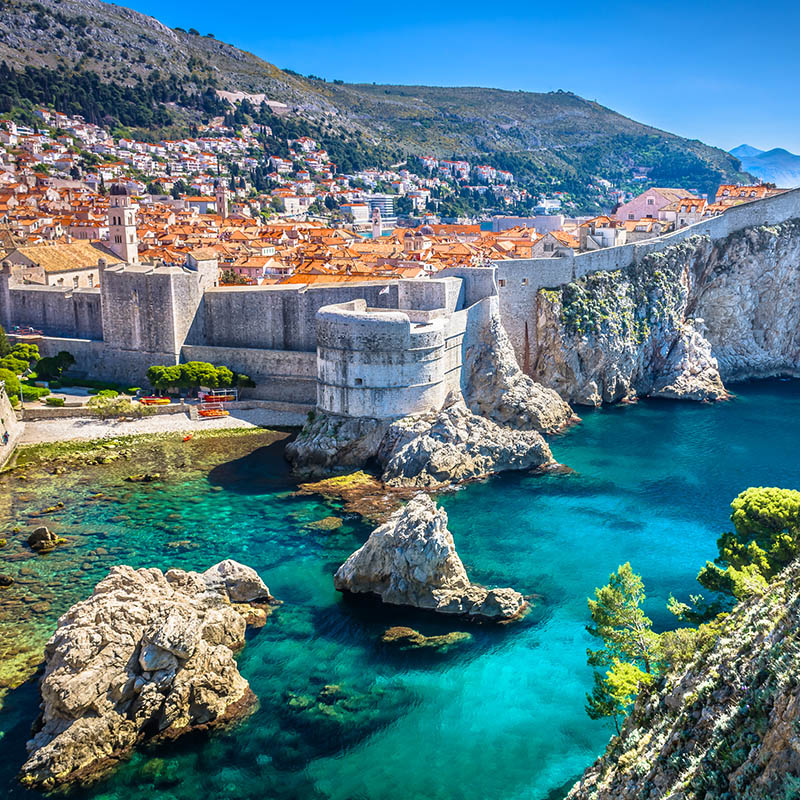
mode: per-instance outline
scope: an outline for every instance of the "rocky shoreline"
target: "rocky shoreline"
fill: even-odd
[[[594,406],[644,396],[710,401],[728,398],[723,381],[798,374],[800,367],[797,320],[800,316],[800,220],[741,231],[715,243],[700,234],[648,256],[624,270],[595,272],[560,288],[538,292],[529,374],[570,402]]]
[[[234,721],[251,711],[257,699],[239,672],[232,654],[243,646],[246,626],[264,624],[271,605],[276,602],[253,569],[227,559],[201,574],[179,570],[138,569],[117,565],[96,587],[91,597],[77,604],[59,619],[56,631],[45,648],[45,671],[41,683],[42,713],[28,747],[29,756],[19,775],[23,786],[47,790],[100,777],[142,742],[176,738],[192,730],[204,730]]]

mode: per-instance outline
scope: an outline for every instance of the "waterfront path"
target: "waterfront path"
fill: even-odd
[[[151,416],[136,420],[100,420],[92,418],[47,419],[26,422],[24,432],[19,442],[21,445],[73,440],[89,440],[138,434],[181,432],[191,433],[199,430],[252,427],[274,427],[301,426],[306,420],[306,414],[292,411],[263,408],[233,410],[228,417],[192,420],[187,413]]]

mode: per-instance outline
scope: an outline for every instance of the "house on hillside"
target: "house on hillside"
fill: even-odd
[[[654,218],[658,219],[660,210],[670,204],[682,199],[695,197],[692,193],[680,188],[653,188],[644,192],[635,198],[619,207],[614,215],[617,220],[624,221]]]

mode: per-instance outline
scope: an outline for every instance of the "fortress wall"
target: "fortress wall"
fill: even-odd
[[[444,373],[446,320],[438,320],[425,324],[412,324],[406,315],[399,311],[376,312],[367,310],[367,304],[362,299],[335,306],[324,307],[317,315],[318,344],[317,349],[317,405],[320,410],[339,415],[388,419],[439,408],[443,405],[447,390]]]
[[[488,267],[449,267],[439,272],[438,276],[443,278],[450,277],[460,278],[463,284],[461,291],[462,296],[458,305],[453,308],[466,308],[476,304],[485,297],[496,295],[498,291],[495,275],[495,266]]]
[[[496,265],[501,314],[504,326],[511,340],[520,366],[524,372],[530,374],[529,353],[531,338],[537,334],[532,328],[539,290],[543,288],[555,288],[588,274],[599,271],[612,271],[629,267],[651,253],[656,252],[695,236],[708,236],[714,241],[724,239],[736,231],[768,224],[775,225],[800,217],[800,188],[779,195],[730,208],[724,213],[671,233],[645,241],[563,257],[499,261]]]
[[[143,387],[147,387],[146,372],[150,366],[176,364],[177,360],[174,354],[143,351],[139,352],[108,347],[103,341],[78,338],[46,336],[33,340],[43,357],[56,355],[60,351],[67,351],[75,357],[76,363],[68,372],[93,379],[106,380]]]
[[[8,396],[4,388],[0,388],[0,469],[4,466],[14,451],[17,443],[24,430],[24,423],[18,420],[12,407]],[[7,432],[8,436],[8,442],[4,445],[2,438]]]
[[[248,348],[233,348],[186,345],[181,349],[183,361],[198,360],[230,367],[233,371],[245,374],[252,378],[257,386],[245,390],[247,397],[265,400],[314,404],[316,400],[317,364],[316,353]]]
[[[10,303],[9,328],[15,325],[30,326],[51,335],[59,336],[98,337],[102,330],[99,289],[79,289],[26,285],[28,286],[13,286],[7,291]]]
[[[177,324],[179,315],[188,313],[185,307],[191,296],[191,284],[197,282],[197,273],[178,267],[154,268],[144,267],[110,268],[102,272],[101,285],[103,304],[103,340],[112,348],[124,351],[177,354],[183,342]],[[191,309],[192,317],[196,309]]]

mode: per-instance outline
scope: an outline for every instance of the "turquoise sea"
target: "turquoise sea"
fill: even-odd
[[[608,724],[589,720],[582,706],[592,677],[585,663],[587,596],[624,560],[644,576],[650,613],[660,629],[673,623],[664,606],[670,592],[683,599],[697,590],[696,572],[715,552],[716,537],[728,527],[729,501],[750,484],[800,488],[800,383],[775,380],[733,387],[737,398],[714,406],[662,401],[584,412],[582,424],[551,441],[556,458],[576,471],[566,476],[504,475],[442,496],[458,550],[473,579],[537,595],[536,609],[522,622],[504,627],[481,626],[344,601],[332,588],[332,572],[368,535],[370,528],[353,515],[334,533],[309,529],[307,524],[338,511],[320,500],[293,496],[278,448],[264,448],[179,484],[138,484],[115,504],[75,501],[105,487],[74,484],[62,525],[80,524],[93,554],[80,566],[82,595],[112,563],[202,569],[227,556],[254,566],[283,603],[263,629],[251,634],[238,662],[260,701],[260,708],[238,727],[210,736],[198,734],[136,755],[106,780],[72,796],[108,800],[198,800],[204,798],[343,800],[557,800],[603,748],[611,732]],[[0,717],[0,795],[18,800],[36,797],[13,782],[39,702],[34,682],[8,693]],[[468,629],[474,638],[445,652],[399,651],[379,641],[384,629],[400,623],[429,634]],[[50,584],[45,621],[51,625],[77,590],[66,566],[69,550],[23,564],[48,573]],[[174,540],[189,540],[192,548],[174,548]],[[92,541],[92,531],[104,531],[106,539]]]

